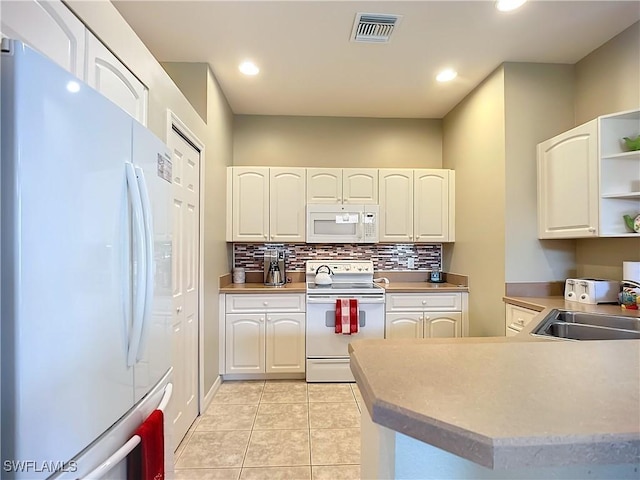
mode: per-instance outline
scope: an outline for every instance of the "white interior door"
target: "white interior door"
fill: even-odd
[[[198,414],[198,343],[199,241],[199,190],[200,152],[175,131],[171,130],[169,137],[169,144],[173,165],[173,211],[174,231],[173,254],[173,335],[174,399],[170,416],[174,424],[175,443],[174,448],[179,444]]]

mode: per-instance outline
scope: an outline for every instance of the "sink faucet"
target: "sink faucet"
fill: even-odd
[[[622,280],[621,284],[623,287],[626,286],[630,286],[636,288],[640,288],[640,282],[638,282],[630,280]]]

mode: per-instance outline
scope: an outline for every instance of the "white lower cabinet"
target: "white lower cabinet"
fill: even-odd
[[[452,338],[461,336],[462,312],[419,312],[393,313],[387,312],[386,317],[385,338],[393,339],[404,338]]]
[[[515,336],[528,324],[538,315],[539,311],[518,306],[511,304],[505,304],[505,326],[506,336]]]
[[[225,329],[224,338],[225,353],[224,355],[225,363],[224,374],[250,374],[305,373],[305,335],[306,319],[304,311],[304,299],[302,295],[289,295],[273,294],[271,295],[226,295]]]
[[[265,319],[265,314],[226,314],[226,373],[265,373],[265,329],[264,325]]]
[[[425,294],[419,294],[407,293],[387,294],[386,301],[387,312],[386,310],[385,338],[391,339],[408,338],[449,338],[466,336],[468,330],[467,307],[467,292],[452,292],[451,293]]]

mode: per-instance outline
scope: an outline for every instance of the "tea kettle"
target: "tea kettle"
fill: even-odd
[[[333,273],[328,265],[323,265],[317,268],[315,277],[314,282],[317,285],[332,285],[332,280],[331,276]],[[326,269],[326,271],[321,271],[322,269]]]

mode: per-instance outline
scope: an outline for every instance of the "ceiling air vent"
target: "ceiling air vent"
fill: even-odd
[[[380,43],[388,43],[396,25],[399,25],[402,16],[389,14],[380,14],[358,13],[355,20],[351,36],[351,40],[357,42]]]

